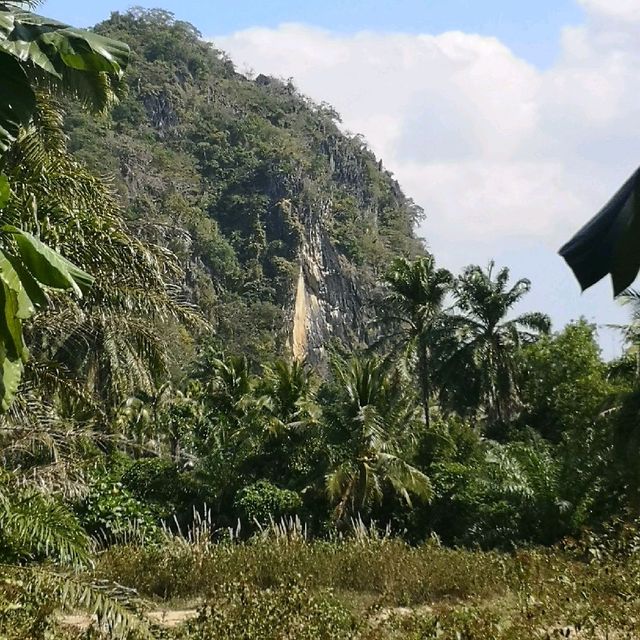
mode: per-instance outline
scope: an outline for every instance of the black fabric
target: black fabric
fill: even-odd
[[[607,205],[568,242],[558,251],[573,271],[583,290],[587,289],[607,275],[613,272],[617,248],[626,225],[623,211],[632,196],[640,178],[640,167],[614,196]],[[631,284],[632,279],[627,285]]]

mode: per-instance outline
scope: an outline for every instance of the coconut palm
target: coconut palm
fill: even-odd
[[[255,439],[255,457],[249,461],[247,467],[253,471],[277,483],[306,487],[317,478],[318,469],[321,465],[319,458],[324,451],[320,420],[321,411],[316,398],[318,381],[310,368],[302,361],[280,359],[263,367],[262,380],[255,386],[257,417],[252,423]]]
[[[445,306],[446,297],[453,285],[454,279],[451,273],[445,269],[436,268],[434,256],[428,255],[411,262],[403,258],[396,258],[385,279],[391,290],[384,306],[388,309],[385,319],[397,328],[392,335],[398,338],[406,355],[415,356],[416,362],[416,369],[425,421],[427,428],[430,424],[430,405],[433,388],[434,371],[438,365],[433,356],[436,345],[440,343],[447,332],[447,322]]]
[[[458,407],[469,409],[480,407],[484,409],[491,424],[503,423],[511,418],[519,404],[516,370],[516,358],[518,350],[523,344],[531,343],[550,331],[550,318],[543,313],[527,313],[514,317],[509,317],[513,309],[530,290],[531,284],[528,279],[521,279],[509,286],[509,270],[505,267],[496,272],[493,260],[486,270],[474,265],[467,267],[459,278],[455,290],[455,296],[460,315],[456,320],[458,342],[455,352],[447,363],[445,376],[450,382],[449,388],[452,396],[457,395]]]
[[[195,383],[194,388],[204,407],[204,430],[197,434],[196,443],[201,453],[205,455],[212,450],[224,451],[235,460],[240,460],[255,451],[262,437],[257,424],[264,402],[256,392],[256,379],[251,373],[247,357],[217,355],[213,349],[208,349],[202,354],[194,372]]]
[[[209,363],[211,368],[206,374],[205,388],[212,404],[217,410],[226,412],[230,415],[241,414],[254,388],[254,380],[251,374],[248,359],[242,356],[223,356],[219,358],[213,358]]]
[[[432,492],[428,477],[408,462],[403,456],[405,440],[416,417],[414,408],[404,400],[401,380],[396,376],[390,375],[384,362],[376,358],[365,359],[356,359],[337,368],[338,385],[343,389],[342,401],[333,414],[330,427],[336,440],[337,459],[325,480],[329,497],[336,505],[335,513],[338,520],[364,512],[377,502],[381,502],[386,488],[403,497],[407,504],[411,506],[411,494],[429,500]]]
[[[268,430],[275,436],[290,434],[293,431],[303,431],[308,427],[318,423],[319,415],[319,408],[315,401],[316,382],[309,367],[303,362],[296,360],[290,361],[281,359],[263,368],[263,383],[259,391],[265,400],[264,405]]]

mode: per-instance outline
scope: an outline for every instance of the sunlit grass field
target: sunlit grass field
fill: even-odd
[[[527,638],[640,638],[640,559],[633,552],[613,555],[599,545],[547,550],[521,550],[510,554],[445,548],[434,541],[416,548],[386,536],[366,535],[330,542],[309,542],[281,531],[281,535],[266,534],[247,543],[173,539],[155,547],[118,546],[100,555],[95,571],[96,577],[135,589],[158,620],[158,611],[181,611],[185,622],[155,626],[156,637],[181,639],[312,640],[367,639],[521,640]]]

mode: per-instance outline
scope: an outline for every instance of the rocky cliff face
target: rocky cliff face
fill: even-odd
[[[133,53],[128,95],[105,121],[96,123],[77,112],[69,113],[68,124],[72,149],[98,171],[112,173],[134,224],[143,233],[152,233],[177,254],[187,269],[187,282],[181,284],[214,322],[221,347],[254,355],[287,351],[316,363],[323,361],[332,340],[352,348],[367,341],[370,298],[377,279],[394,254],[412,255],[422,250],[412,231],[421,211],[403,195],[396,182],[358,137],[347,137],[340,131],[338,117],[329,107],[315,104],[297,93],[292,85],[263,75],[253,80],[236,73],[228,58],[200,39],[196,30],[165,12],[140,10],[115,15],[96,30],[130,43]]]
[[[367,320],[370,316],[371,306],[369,299],[372,288],[358,282],[358,276],[344,256],[339,253],[326,232],[321,215],[309,212],[305,217],[303,239],[300,249],[300,273],[296,290],[292,328],[292,351],[295,358],[308,360],[316,365],[325,361],[327,347],[333,339],[344,344],[354,346],[367,343]]]

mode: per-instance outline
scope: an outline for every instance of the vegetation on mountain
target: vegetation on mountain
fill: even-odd
[[[127,95],[108,116],[97,120],[77,109],[70,110],[66,121],[72,151],[98,174],[110,173],[130,219],[142,234],[170,248],[185,267],[185,290],[214,326],[217,348],[246,355],[253,364],[286,353],[302,256],[309,289],[322,300],[327,297],[345,318],[364,315],[370,320],[377,282],[395,255],[414,257],[423,250],[414,227],[423,214],[420,208],[402,194],[398,184],[358,137],[343,135],[337,114],[327,105],[317,105],[298,93],[292,83],[262,76],[252,79],[238,73],[222,53],[200,39],[197,31],[164,11],[136,11],[114,15],[95,29],[99,34],[128,42],[132,50]],[[366,332],[367,319],[335,321],[334,333],[353,347]]]

